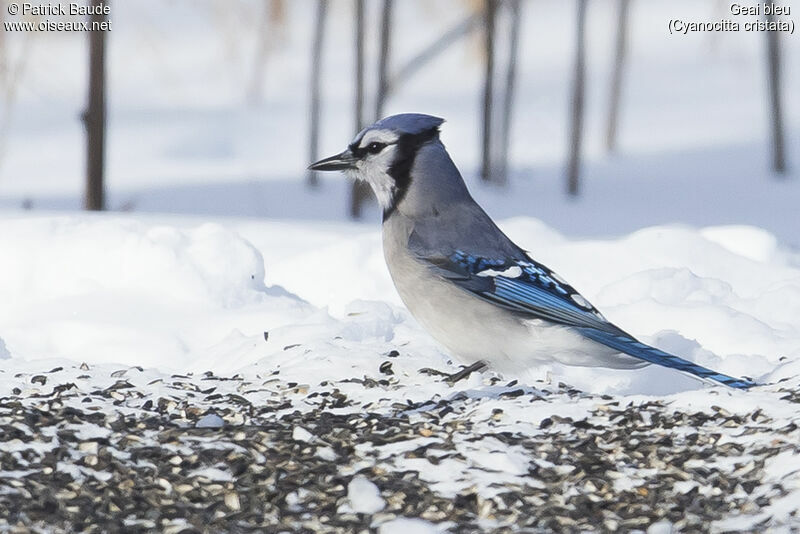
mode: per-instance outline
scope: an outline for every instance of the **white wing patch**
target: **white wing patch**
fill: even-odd
[[[580,307],[588,309],[591,309],[592,307],[584,297],[577,293],[572,293],[570,296],[574,302],[580,306]]]
[[[493,277],[502,276],[508,278],[517,278],[522,275],[522,271],[521,267],[515,265],[508,268],[503,271],[499,271],[492,269],[487,269],[483,271],[476,273],[477,276],[486,277]]]

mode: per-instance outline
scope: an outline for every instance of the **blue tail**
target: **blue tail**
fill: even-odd
[[[708,379],[733,388],[742,389],[747,389],[758,384],[746,379],[739,379],[714,371],[642,343],[624,334],[617,334],[592,328],[579,328],[578,330],[586,337],[604,345],[645,361],[691,374],[704,379]]]

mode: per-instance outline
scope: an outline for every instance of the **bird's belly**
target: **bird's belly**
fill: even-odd
[[[401,299],[418,322],[440,343],[466,364],[482,360],[500,372],[519,372],[544,363],[556,362],[573,365],[628,368],[641,366],[642,362],[590,340],[566,327],[523,318],[512,314],[461,289],[446,280],[433,276],[423,265],[411,258],[387,258],[390,272]]]
[[[526,327],[511,316],[499,313],[495,307],[479,300],[443,281],[423,281],[410,286],[402,283],[396,284],[399,294],[409,310],[428,333],[466,363],[482,360],[497,366],[505,367],[504,363],[512,363],[511,346],[515,338],[520,341],[527,336]]]

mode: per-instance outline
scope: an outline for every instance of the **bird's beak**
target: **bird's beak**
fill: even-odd
[[[312,164],[308,168],[309,170],[322,171],[332,171],[353,169],[357,159],[353,154],[350,149],[348,149],[340,153],[320,160]]]

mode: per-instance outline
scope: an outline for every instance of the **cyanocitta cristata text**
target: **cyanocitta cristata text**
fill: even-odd
[[[571,365],[634,368],[654,363],[737,388],[751,388],[753,382],[724,375],[642,343],[605,319],[601,313],[564,280],[513,243],[471,197],[461,176],[439,138],[440,118],[421,114],[402,114],[385,118],[362,130],[344,152],[311,164],[310,170],[342,170],[351,177],[369,182],[383,210],[383,242],[385,258],[397,290],[407,307],[430,334],[475,370],[484,362],[501,372],[516,372],[543,362],[555,361]]]

